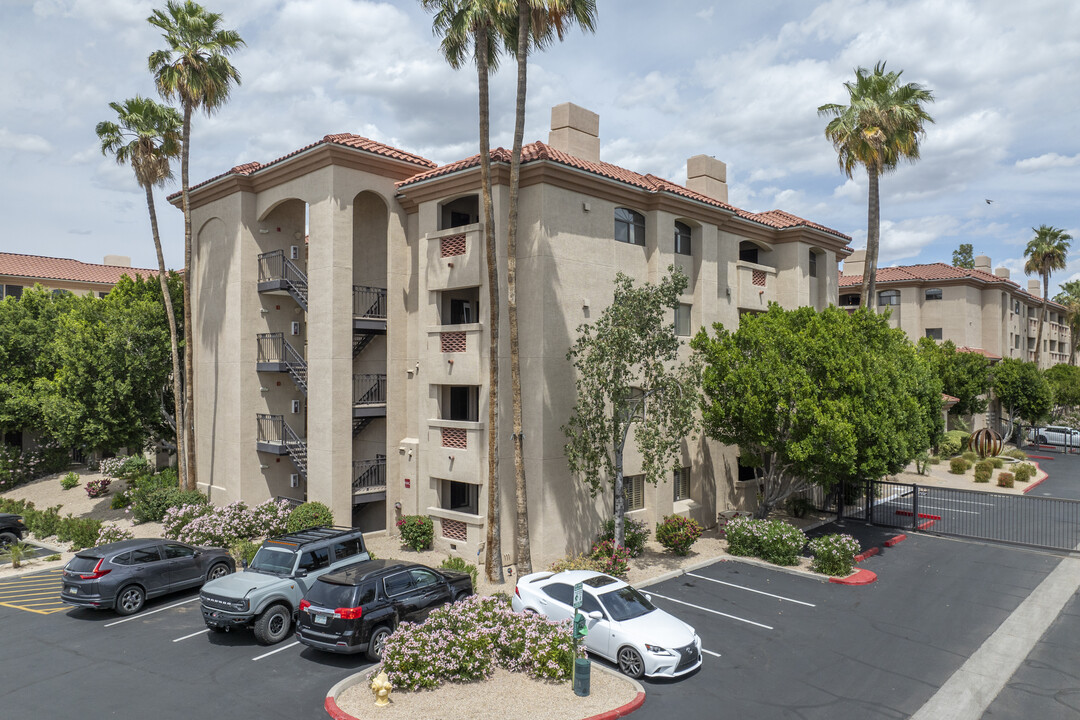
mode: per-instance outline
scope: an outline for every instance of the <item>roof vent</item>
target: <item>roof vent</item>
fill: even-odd
[[[105,255],[103,261],[103,265],[123,267],[131,267],[131,258],[127,256],[115,255]]]
[[[989,273],[991,272],[992,264],[990,256],[984,255],[978,255],[974,257],[974,269]]]
[[[728,189],[726,181],[726,163],[706,155],[697,155],[687,159],[687,187],[693,191],[722,202],[727,203],[728,199]]]
[[[1038,296],[1040,295],[1040,280],[1032,278],[1028,280],[1028,292],[1033,295]]]
[[[1004,267],[1000,267],[994,270],[994,275],[1001,278],[1008,280],[1010,277],[1010,271]]]
[[[556,149],[587,161],[599,162],[599,114],[568,102],[553,107],[551,111],[551,130],[549,136],[549,145]]]
[[[863,249],[853,251],[844,261],[841,276],[862,276],[865,266],[865,257],[866,251]]]

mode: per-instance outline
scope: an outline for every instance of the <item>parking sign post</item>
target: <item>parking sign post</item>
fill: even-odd
[[[573,648],[573,668],[572,679],[574,691],[577,696],[584,697],[590,694],[590,678],[591,672],[590,661],[586,658],[578,658],[578,651],[579,641],[587,635],[588,631],[585,616],[581,614],[580,609],[583,597],[583,584],[579,582],[574,585],[573,598],[572,604],[574,609],[574,616],[572,628]]]

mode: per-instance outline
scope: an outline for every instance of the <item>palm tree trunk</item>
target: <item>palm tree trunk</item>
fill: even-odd
[[[489,313],[489,383],[488,406],[488,499],[485,549],[485,565],[489,582],[504,583],[501,543],[501,527],[498,442],[499,438],[498,388],[499,370],[499,289],[492,189],[489,136],[490,128],[488,77],[488,27],[482,24],[476,34],[476,62],[478,75],[480,156],[485,245],[488,279]]]
[[[510,340],[515,486],[517,531],[516,538],[516,561],[519,576],[532,573],[526,478],[523,457],[523,440],[518,321],[516,299],[516,252],[521,158],[525,116],[525,105],[527,90],[527,62],[529,42],[530,3],[526,0],[518,0],[517,77],[516,118],[511,160],[507,238],[507,294]]]
[[[1043,273],[1042,278],[1044,294],[1042,306],[1039,309],[1039,319],[1037,329],[1037,337],[1034,362],[1037,368],[1041,367],[1042,347],[1043,326],[1048,298],[1048,289],[1049,273]]]
[[[165,265],[154,203],[152,185],[146,184],[145,189],[153,236],[158,262],[159,278],[170,334],[175,422],[179,483],[181,487],[185,487],[186,471],[186,444],[184,436],[185,428],[183,409],[183,398],[181,368],[179,357],[177,326]]]
[[[867,168],[869,190],[868,195],[868,221],[867,244],[860,298],[860,305],[876,312],[875,292],[876,288],[876,275],[879,247],[880,205],[879,192],[879,176],[876,169],[872,167]]]
[[[184,387],[185,397],[183,415],[185,423],[185,447],[187,455],[185,487],[189,490],[196,489],[197,485],[196,455],[194,429],[194,387],[192,303],[191,290],[193,282],[192,251],[192,229],[189,190],[189,154],[192,108],[190,102],[184,102],[181,162],[182,205],[184,219],[184,266],[185,272],[183,288],[184,308]]]

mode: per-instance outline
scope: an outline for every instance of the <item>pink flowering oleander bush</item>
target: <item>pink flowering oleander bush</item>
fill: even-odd
[[[700,538],[702,531],[701,525],[692,519],[675,515],[664,516],[662,522],[657,523],[656,538],[660,545],[680,556],[684,556],[688,554],[693,544]]]
[[[796,565],[800,552],[806,544],[806,536],[802,531],[780,520],[762,520],[751,518],[736,518],[728,523],[725,529],[728,542],[728,552],[733,555],[757,557],[771,563],[779,565]]]
[[[175,506],[166,510],[162,519],[163,535],[168,538],[199,545],[209,545],[223,547],[232,547],[240,541],[284,534],[292,508],[288,501],[269,499],[250,509],[241,501],[222,507],[215,507],[203,502],[187,503]]]
[[[120,527],[112,523],[104,523],[100,529],[95,544],[97,546],[134,538],[134,534],[129,530]]]
[[[630,551],[625,547],[616,545],[614,540],[604,540],[593,545],[590,555],[593,560],[597,562],[599,571],[611,575],[622,578],[627,577],[629,567]]]
[[[118,457],[102,459],[99,464],[99,470],[102,474],[112,478],[119,478],[124,462],[126,458]]]
[[[89,498],[96,498],[104,496],[106,494],[111,483],[111,479],[107,477],[91,480],[86,483],[85,488],[87,494]]]
[[[403,622],[387,640],[384,649],[382,667],[395,689],[412,690],[436,688],[446,682],[466,683],[486,679],[497,666],[513,672],[523,672],[536,679],[560,682],[569,681],[574,660],[570,621],[554,622],[540,616],[513,613],[506,597],[471,596],[433,611],[425,622],[418,624]]]
[[[169,539],[178,540],[188,524],[197,518],[208,513],[211,509],[209,504],[203,503],[188,503],[168,508],[165,512],[162,519],[163,531],[163,536]]]
[[[861,548],[857,540],[847,534],[832,534],[815,538],[808,543],[808,548],[812,555],[812,569],[817,572],[834,576],[845,576],[850,574],[855,563],[855,555],[859,553]]]
[[[251,509],[252,523],[256,537],[269,537],[284,534],[287,530],[288,522],[294,506],[287,500],[268,499]]]
[[[7,491],[43,476],[67,468],[70,460],[68,451],[59,447],[55,441],[50,441],[31,451],[23,452],[18,448],[6,445],[0,442],[0,492]]]

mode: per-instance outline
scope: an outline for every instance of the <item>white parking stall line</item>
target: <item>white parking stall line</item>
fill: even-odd
[[[151,611],[137,614],[127,618],[104,625],[106,628],[126,622],[134,620],[138,620],[150,615],[177,607],[189,603],[198,601],[200,597],[196,597],[161,608]]]
[[[723,585],[774,598],[784,601],[790,602],[810,607],[816,607],[816,605],[811,603],[796,600],[782,596],[739,585],[708,577],[687,571],[686,575]]]
[[[721,654],[702,648],[701,650],[702,652],[718,658],[721,657]]]
[[[650,591],[649,595],[707,612],[766,629],[773,631],[774,627],[743,618],[693,604],[655,593]]]
[[[254,658],[251,660],[256,661],[265,658],[300,644],[299,641],[294,641],[294,642],[276,649]]]
[[[982,513],[978,511],[964,510],[957,509],[950,507],[945,507],[926,505],[920,503],[919,508],[920,514],[927,510],[937,510],[945,512],[950,512],[968,514],[974,514],[978,515]]]
[[[210,628],[206,628],[202,630],[173,640],[174,643],[200,635],[210,632]]]

